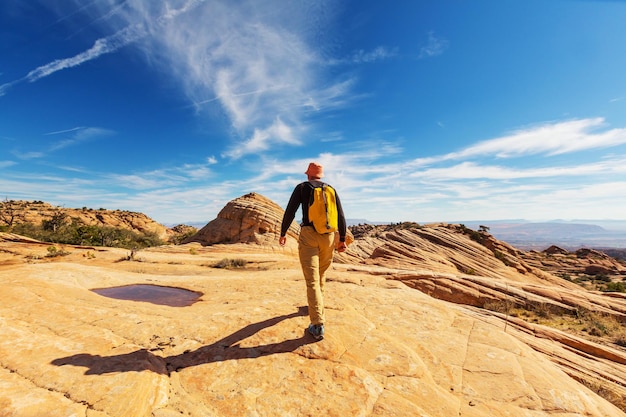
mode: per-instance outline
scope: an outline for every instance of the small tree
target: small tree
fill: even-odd
[[[67,215],[62,209],[58,208],[53,212],[51,219],[42,221],[42,228],[45,230],[51,231],[54,233],[56,233],[58,229],[66,223]]]
[[[23,222],[25,218],[24,217],[24,213],[18,202],[14,200],[9,200],[6,196],[4,200],[0,204],[0,225],[11,227],[18,222]]]

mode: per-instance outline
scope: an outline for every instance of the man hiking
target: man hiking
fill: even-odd
[[[339,232],[339,243],[336,250],[343,252],[346,248],[346,223],[339,197],[331,186],[322,182],[323,172],[323,166],[311,161],[306,172],[308,180],[299,184],[294,188],[283,217],[279,242],[281,246],[285,245],[287,231],[292,222],[299,207],[302,206],[303,217],[298,242],[299,258],[306,283],[309,318],[311,323],[308,328],[309,333],[317,340],[324,338],[324,326],[325,320],[323,295],[327,269],[332,265],[335,237],[335,231]],[[319,213],[325,213],[325,219]],[[323,207],[320,212],[316,207]]]

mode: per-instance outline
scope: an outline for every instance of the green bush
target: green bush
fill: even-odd
[[[62,249],[60,249],[55,246],[49,246],[47,249],[48,255],[47,253],[46,257],[52,257],[65,256],[70,254],[70,252],[68,252]]]
[[[607,292],[618,292],[622,293],[626,292],[626,285],[622,282],[610,282],[608,283],[607,283],[602,291]]]
[[[92,246],[117,247],[129,249],[139,249],[149,247],[162,245],[165,243],[154,233],[141,233],[126,229],[116,228],[109,226],[88,225],[74,221],[70,224],[53,224],[49,222],[41,226],[37,226],[30,223],[23,223],[15,225],[10,228],[10,232],[46,242],[73,245]]]

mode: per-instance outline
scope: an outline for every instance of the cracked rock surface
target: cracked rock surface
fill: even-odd
[[[553,358],[559,355],[576,368],[576,356],[545,334],[510,322],[507,329],[500,318],[431,297],[398,281],[336,265],[329,273],[326,291],[327,316],[326,337],[318,342],[304,333],[308,322],[305,288],[297,258],[291,250],[266,250],[248,245],[201,246],[197,244],[141,250],[132,261],[126,259],[127,250],[66,247],[69,256],[45,259],[46,245],[22,242],[1,242],[0,263],[0,416],[170,417],[175,416],[414,416],[433,417],[576,416],[619,417],[625,414],[566,373]],[[199,300],[186,308],[102,297],[90,290],[130,284],[150,284],[182,288],[203,293]],[[243,258],[248,262],[244,268],[220,269],[209,266],[224,258]],[[625,365],[611,361],[614,379],[623,378]]]

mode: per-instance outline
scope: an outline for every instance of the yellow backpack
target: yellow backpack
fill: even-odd
[[[318,187],[311,183],[307,183],[312,187],[308,210],[308,218],[310,223],[312,223],[316,231],[321,234],[332,233],[338,230],[338,213],[335,190],[329,184],[321,183]]]

